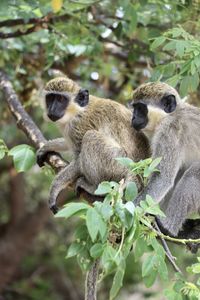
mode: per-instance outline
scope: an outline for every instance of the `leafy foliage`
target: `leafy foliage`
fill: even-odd
[[[37,122],[46,136],[52,138],[59,134],[52,125],[42,123],[42,114],[37,101],[42,96],[35,91],[41,90],[46,81],[56,75],[66,74],[80,82],[80,86],[89,88],[92,93],[124,102],[130,98],[133,89],[145,81],[161,79],[178,88],[183,96],[190,92],[199,99],[199,18],[198,5],[195,1],[145,0],[136,1],[60,0],[7,1],[3,0],[0,4],[0,67],[7,73],[27,110]],[[62,299],[52,287],[52,275],[48,283],[33,266],[38,265],[38,269],[42,269],[44,258],[41,253],[45,251],[45,257],[52,269],[67,265],[67,275],[74,267],[71,260],[63,262],[64,245],[57,246],[62,238],[70,235],[75,230],[74,241],[68,250],[67,257],[76,256],[79,264],[83,270],[87,270],[95,259],[100,258],[103,270],[101,278],[113,272],[114,280],[110,295],[111,299],[115,297],[122,283],[127,287],[128,282],[135,283],[142,280],[136,278],[141,271],[145,284],[150,287],[158,276],[171,286],[165,292],[166,299],[198,299],[199,282],[192,283],[199,265],[194,264],[194,270],[187,282],[181,277],[177,277],[174,285],[166,279],[167,275],[162,248],[156,240],[154,231],[150,228],[152,219],[146,216],[146,212],[155,215],[163,213],[149,196],[136,209],[132,202],[137,195],[137,189],[133,181],[126,186],[122,183],[104,182],[97,188],[96,195],[105,195],[105,202],[92,206],[82,202],[67,206],[63,210],[65,216],[79,216],[82,223],[78,228],[76,222],[66,226],[59,223],[56,236],[54,230],[42,230],[43,240],[36,241],[32,257],[27,259],[22,280],[18,279],[15,292],[19,291],[19,296],[32,299]],[[18,171],[26,171],[35,163],[34,152],[9,118],[9,114],[2,101],[0,109],[0,137],[0,156],[3,175],[1,179],[1,195],[3,199],[10,199],[9,188],[10,184],[9,171],[3,172],[8,160],[13,160]],[[50,180],[53,176],[52,170],[46,165],[43,170],[46,178],[35,169],[30,170],[25,179],[27,198],[27,207],[23,205],[23,215],[36,208],[38,201],[47,199]],[[147,160],[137,164],[124,157],[121,162],[138,175],[143,174],[145,185],[159,161]],[[3,225],[3,233],[6,220],[11,224],[12,201],[1,201],[1,221]],[[130,259],[130,244],[132,245],[135,259],[142,262],[142,269],[133,269],[132,264],[126,262]],[[178,256],[184,266],[190,259],[179,248]],[[33,282],[26,280],[32,272],[38,278]],[[125,267],[130,276],[123,281]],[[92,226],[96,217],[101,226]],[[12,149],[13,145],[21,144],[19,148]],[[17,299],[15,294],[13,298],[9,294],[8,299]],[[5,27],[1,24],[5,21],[9,21]],[[79,287],[81,279],[76,277]],[[22,20],[18,25],[15,20]],[[23,230],[20,237],[23,241]],[[148,289],[148,297],[152,293]],[[4,99],[3,92],[0,98]],[[50,288],[53,293],[49,295]],[[199,106],[199,100],[195,102]]]
[[[31,147],[28,145],[24,144],[16,146],[9,150],[8,149],[4,141],[1,138],[0,143],[0,159],[3,159],[6,154],[10,156],[12,156],[14,164],[15,167],[18,172],[24,172],[29,170],[36,162],[35,150]]]
[[[155,39],[151,46],[151,48],[154,52],[158,47],[162,47],[163,51],[172,52],[174,56],[174,60],[170,63],[159,66],[155,69],[156,76],[160,76],[160,80],[163,76],[167,82],[174,87],[180,82],[180,91],[182,96],[186,95],[190,92],[192,92],[196,90],[199,84],[199,78],[200,56],[200,42],[193,36],[186,31],[180,26],[169,30],[162,36]]]
[[[102,267],[102,273],[99,277],[104,278],[106,275],[114,272],[113,284],[110,293],[110,299],[114,299],[122,285],[124,275],[126,266],[126,260],[131,250],[133,243],[137,241],[135,250],[137,259],[143,255],[146,251],[151,252],[142,265],[142,276],[147,287],[149,287],[155,282],[158,273],[163,280],[167,280],[168,276],[167,268],[165,262],[165,252],[155,238],[156,234],[147,228],[151,228],[152,217],[147,217],[147,214],[164,216],[158,205],[153,200],[150,196],[147,196],[145,201],[142,201],[140,207],[135,208],[133,200],[137,195],[137,188],[133,182],[129,182],[125,188],[123,181],[119,183],[113,182],[102,182],[98,187],[96,194],[105,194],[105,198],[103,202],[95,202],[93,208],[83,203],[71,203],[65,206],[56,216],[67,218],[76,213],[81,212],[80,216],[84,219],[81,229],[83,235],[79,235],[69,248],[67,258],[76,255],[82,270],[87,270],[95,259],[100,258]],[[128,167],[137,171],[141,176],[147,168],[150,170],[149,175],[154,171],[160,159],[154,160],[150,159],[136,163],[129,159],[119,158],[119,162],[127,165],[127,161],[129,161]]]

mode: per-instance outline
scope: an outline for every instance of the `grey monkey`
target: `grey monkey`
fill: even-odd
[[[68,78],[63,77],[54,79],[48,82],[45,88],[46,94],[45,98],[47,115],[49,119],[57,124],[61,130],[63,138],[48,141],[37,153],[38,162],[41,167],[45,160],[47,153],[53,151],[63,151],[70,150],[73,155],[73,159],[71,163],[61,171],[57,175],[51,187],[49,203],[50,207],[55,214],[57,210],[56,200],[61,190],[70,185],[76,185],[76,187],[82,188],[91,194],[93,194],[99,183],[105,180],[109,180],[120,181],[123,177],[127,181],[134,180],[141,191],[142,185],[141,180],[129,172],[125,167],[120,165],[115,159],[116,157],[127,156],[137,161],[145,158],[149,156],[149,145],[146,137],[132,128],[131,124],[132,112],[123,105],[111,100],[90,96],[87,90],[82,89]]]
[[[183,102],[175,89],[165,83],[157,82],[153,82],[142,85],[134,91],[132,104],[134,109],[132,120],[132,126],[138,131],[142,131],[147,137],[150,143],[153,158],[163,157],[158,167],[160,172],[153,173],[148,184],[139,195],[136,199],[136,204],[145,199],[147,194],[153,197],[157,203],[160,203],[164,210],[166,218],[157,218],[158,223],[163,232],[173,236],[196,238],[200,233],[199,228],[196,232],[192,226],[196,221],[186,220],[187,216],[193,213],[199,213],[200,207],[200,139],[199,135],[200,131],[200,109],[189,104]]]

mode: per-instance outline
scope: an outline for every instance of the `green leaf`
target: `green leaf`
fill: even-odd
[[[134,163],[133,160],[129,159],[131,158],[125,157],[118,157],[120,158],[115,158],[120,164],[125,166],[128,167],[130,166],[130,164]]]
[[[82,271],[84,272],[89,270],[90,269],[93,262],[91,259],[89,252],[87,249],[87,248],[84,247],[81,251],[81,252],[78,253],[77,258],[78,263],[81,268]]]
[[[155,262],[156,264],[156,259],[157,259],[155,255],[149,255],[145,260],[142,265],[142,277],[148,276],[151,272],[155,272],[155,266],[156,268]]]
[[[164,282],[168,280],[168,272],[166,264],[163,258],[164,257],[158,256],[157,255],[158,259],[158,271],[161,278]]]
[[[35,163],[36,165],[36,156],[34,150],[31,146],[24,144],[16,146],[9,151],[8,154],[9,155],[13,157],[14,165],[17,171],[19,172],[23,172],[29,170]]]
[[[182,58],[183,57],[186,44],[186,42],[184,41],[177,41],[176,44],[176,52],[178,56]]]
[[[144,283],[147,288],[151,287],[154,283],[158,274],[157,270],[154,270],[154,271],[149,274],[149,275],[144,277],[143,279]]]
[[[109,244],[108,243],[104,249],[101,261],[102,261],[103,268],[106,270],[108,270],[111,266],[111,265],[115,264],[116,266],[116,262],[115,258],[117,253],[117,251]]]
[[[126,208],[129,213],[133,216],[134,216],[135,206],[133,202],[129,201],[130,202],[125,203],[124,208]]]
[[[123,33],[123,27],[122,22],[119,22],[117,26],[114,30],[114,33],[118,39],[120,39]]]
[[[114,277],[112,286],[110,292],[110,298],[109,298],[110,300],[114,299],[119,291],[123,284],[123,280],[125,271],[125,260],[124,261],[123,259],[118,267]]]
[[[128,32],[129,36],[131,36],[135,30],[137,25],[137,13],[133,5],[131,4],[129,4],[126,9],[125,16],[126,18],[127,16],[130,20],[130,22],[128,28]]]
[[[144,207],[144,204],[142,208],[146,211],[144,212],[154,215],[158,215],[162,217],[165,217],[165,215],[161,210],[159,206],[150,195],[146,195],[146,202],[148,205],[148,207]],[[140,205],[141,207],[141,202]]]
[[[139,259],[144,253],[149,251],[150,249],[147,244],[146,240],[143,239],[145,238],[139,237],[136,241],[135,250],[134,248],[134,253],[135,261],[138,261]]]
[[[164,292],[165,297],[169,300],[183,300],[183,299],[180,293],[176,293],[174,290],[170,289],[166,289]]]
[[[166,84],[167,83],[173,87],[177,87],[176,86],[181,78],[180,79],[180,75],[174,75],[174,76],[166,80]]]
[[[149,167],[152,171],[155,170],[156,167],[158,166],[162,159],[162,157],[157,157],[157,158],[153,160]]]
[[[195,74],[191,76],[190,83],[190,91],[192,92],[197,90],[199,83],[199,77],[198,73],[195,73]]]
[[[87,212],[86,218],[86,222],[87,228],[93,242],[94,242],[97,236],[98,232],[100,233],[102,239],[104,238],[107,230],[107,227],[105,222],[102,217],[95,208],[89,208]]]
[[[71,202],[73,203],[68,203],[64,208],[59,211],[58,212],[55,216],[57,218],[62,217],[66,218],[66,219],[79,212],[84,212],[86,210],[90,209],[91,206],[87,205],[89,204],[83,203],[75,203]]]
[[[102,254],[104,249],[104,245],[100,244],[101,243],[97,243],[95,244],[91,247],[90,252],[91,257],[95,258],[93,259],[99,258]]]
[[[83,247],[84,247],[80,242],[78,243],[79,242],[76,242],[72,243],[68,249],[66,258],[69,258],[75,256],[82,251]]]
[[[156,238],[152,238],[151,240],[151,244],[157,255],[163,258],[164,260],[165,258],[165,253],[164,249],[157,240]]]
[[[164,47],[163,50],[166,51],[175,50],[176,48],[176,41],[172,41],[168,42]]]
[[[76,230],[75,231],[74,236],[76,240],[86,240],[88,236],[88,233],[87,228],[85,224],[81,224],[83,225],[78,226]]]
[[[112,186],[111,188],[110,182],[104,181],[105,182],[101,182],[98,186],[97,190],[95,191],[95,195],[102,195],[110,193],[112,190]]]
[[[142,175],[146,178],[150,176],[153,172],[157,171],[156,166],[157,168],[157,166],[160,162],[162,159],[163,158],[159,157],[155,159],[154,159],[151,164],[144,169],[144,175]]]
[[[127,187],[126,185],[125,196],[125,200],[128,201],[133,201],[136,197],[138,195],[138,191],[137,186],[135,183],[136,182],[128,182]]]
[[[166,37],[160,36],[162,37],[159,37],[155,39],[154,40],[152,44],[151,43],[151,48],[149,49],[153,50],[157,48],[163,44],[166,40]]]
[[[186,96],[188,92],[189,88],[189,76],[184,77],[181,81],[180,86],[180,90],[181,96]]]
[[[100,213],[104,220],[107,221],[108,221],[113,214],[113,209],[111,205],[110,206],[110,202],[109,198],[105,198],[105,199],[101,206]]]

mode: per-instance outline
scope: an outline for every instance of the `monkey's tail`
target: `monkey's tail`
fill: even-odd
[[[60,171],[55,178],[51,187],[50,194],[49,203],[49,207],[54,214],[56,214],[58,210],[57,204],[57,200],[58,196],[62,190],[74,184],[80,174],[79,163],[77,159],[77,161],[73,160],[70,164]]]

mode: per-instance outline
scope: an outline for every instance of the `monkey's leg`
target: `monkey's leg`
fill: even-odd
[[[58,151],[59,152],[66,151],[68,147],[64,138],[58,138],[56,139],[47,141],[37,152],[37,162],[40,167],[42,167],[43,166],[48,154],[53,154]]]
[[[86,179],[85,177],[79,177],[76,182],[75,189],[78,194],[79,192],[79,190],[82,189],[88,192],[88,193],[93,195],[95,191],[97,188],[97,186],[92,184],[93,183],[89,183]]]
[[[103,135],[102,133],[94,130],[90,130],[83,136],[82,146],[80,156],[80,169],[82,174],[86,179],[89,184],[90,182],[92,186],[98,186],[99,183],[103,181],[111,181],[109,180],[119,181],[123,178],[131,177],[132,176],[132,180],[134,180],[132,175],[128,172],[127,168],[119,164],[114,158],[126,156],[126,152],[112,137]]]
[[[186,170],[181,178],[175,187],[174,191],[171,198],[169,200],[165,213],[166,217],[161,218],[157,218],[158,223],[161,227],[161,230],[174,236],[177,236],[180,230],[188,215],[192,213],[198,212],[200,207],[200,162],[195,162]]]
[[[61,191],[72,183],[74,183],[80,174],[78,160],[73,160],[71,163],[58,173],[53,182],[50,190],[49,205],[50,209],[52,210],[54,214],[56,213],[58,209],[57,210],[56,201],[58,196]]]

